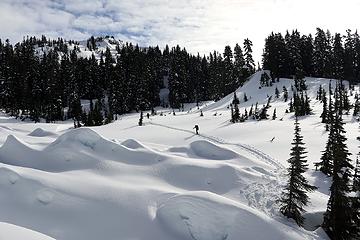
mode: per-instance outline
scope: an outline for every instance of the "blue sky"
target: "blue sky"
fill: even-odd
[[[50,37],[56,37],[61,36],[67,39],[83,40],[92,35],[113,35],[121,40],[136,42],[143,46],[150,45],[158,45],[162,47],[167,43],[171,45],[179,44],[194,53],[199,52],[203,54],[215,49],[221,52],[226,44],[233,46],[238,42],[242,43],[244,38],[249,37],[254,43],[254,53],[256,60],[260,60],[264,39],[271,31],[283,31],[296,28],[305,33],[313,33],[317,26],[336,32],[344,33],[347,28],[356,29],[359,19],[360,1],[356,0],[231,0],[0,0],[0,39],[9,38],[12,42],[21,40],[24,35],[39,35],[44,34]]]

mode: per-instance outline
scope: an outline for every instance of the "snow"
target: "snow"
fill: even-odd
[[[0,240],[5,240],[9,239],[14,240],[25,240],[23,239],[30,240],[55,240],[52,238],[44,235],[34,231],[11,224],[0,222]]]
[[[73,50],[75,46],[79,49],[79,53],[78,51],[76,56],[86,58],[90,58],[93,54],[97,60],[100,60],[101,54],[105,52],[107,48],[109,48],[112,55],[115,60],[117,56],[117,52],[116,47],[119,46],[120,48],[124,45],[123,41],[115,39],[114,37],[107,37],[109,36],[105,37],[95,38],[96,45],[96,49],[91,51],[87,48],[87,40],[81,41],[76,44],[71,44],[65,40],[65,44],[67,44],[69,52]],[[42,57],[45,52],[46,54],[51,50],[53,50],[53,47],[50,47],[46,45],[45,46],[39,47],[40,46],[35,46],[35,52],[37,56]],[[59,55],[61,56],[64,54],[60,52],[59,51]]]
[[[239,157],[239,155],[232,151],[218,146],[205,140],[198,140],[200,141],[195,141],[190,144],[191,150],[198,156],[206,159],[221,160],[226,160],[233,159],[237,157]]]
[[[308,93],[312,98],[313,115],[300,118],[300,125],[308,153],[309,169],[305,175],[310,183],[317,186],[318,190],[310,194],[310,203],[307,208],[305,229],[298,227],[295,223],[279,214],[277,201],[286,182],[286,170],[293,133],[293,114],[285,114],[288,102],[273,97],[269,114],[276,106],[278,119],[261,121],[249,120],[243,123],[230,124],[230,111],[227,107],[232,100],[233,93],[218,102],[203,102],[198,108],[193,104],[185,104],[184,111],[176,111],[176,117],[172,113],[172,109],[158,107],[156,112],[164,112],[163,116],[157,115],[144,120],[144,126],[138,126],[139,114],[127,114],[110,124],[98,127],[73,129],[73,122],[41,123],[22,122],[1,113],[0,118],[0,212],[0,239],[30,239],[36,232],[46,235],[34,239],[107,239],[211,240],[254,239],[327,239],[326,234],[318,226],[321,222],[321,215],[326,210],[331,180],[319,172],[315,172],[313,163],[319,161],[327,136],[320,118],[322,104],[314,99],[320,83],[327,89],[328,79],[306,78],[309,88]],[[258,88],[261,73],[257,73],[236,92],[240,100],[240,113],[258,101],[259,107],[267,102],[267,97],[273,95],[276,85],[280,91],[284,85],[292,96],[290,79],[282,79],[271,87]],[[358,122],[350,115],[345,117],[349,152],[357,153]],[[200,135],[195,134],[193,128],[196,123],[200,128]],[[244,92],[249,97],[249,102],[243,102]],[[200,118],[200,109],[204,115]]]
[[[41,128],[38,128],[36,129],[27,135],[30,135],[28,136],[39,137],[44,137],[51,136],[55,135],[55,134],[49,131],[46,131]]]
[[[180,239],[217,240],[238,239],[240,235],[242,239],[269,239],[269,233],[271,232],[271,239],[302,239],[307,238],[299,231],[294,231],[290,232],[282,231],[283,225],[265,215],[257,212],[251,208],[247,206],[209,192],[194,192],[190,194],[181,194],[170,198],[162,204],[160,206],[157,212],[157,216],[167,231],[171,232]]]

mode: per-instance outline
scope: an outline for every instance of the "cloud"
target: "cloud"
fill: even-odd
[[[265,37],[272,31],[283,31],[296,28],[305,33],[313,32],[317,26],[334,31],[339,31],[343,33],[349,27],[355,29],[359,19],[357,12],[360,6],[358,0],[347,0],[345,4],[337,0],[221,0],[91,0],[0,0],[0,39],[10,38],[13,42],[21,40],[25,35],[37,35],[46,34],[50,37],[64,37],[68,39],[82,40],[92,35],[113,35],[126,41],[134,41],[142,45],[159,45],[159,46],[180,44],[194,53],[206,53],[213,50],[217,50],[221,52],[226,44],[234,46],[237,42],[242,43],[243,39],[248,37],[253,41],[256,60],[260,60]]]

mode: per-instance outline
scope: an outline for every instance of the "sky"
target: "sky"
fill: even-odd
[[[0,0],[0,39],[9,38],[13,43],[22,40],[24,36],[39,36],[43,34],[52,38],[62,37],[67,39],[82,40],[86,39],[93,35],[111,35],[121,40],[134,42],[142,46],[155,45],[163,47],[167,44],[171,46],[178,44],[193,53],[206,54],[211,51],[216,50],[222,53],[225,45],[233,46],[237,43],[242,44],[244,38],[252,39],[255,61],[260,61],[265,38],[272,32],[284,32],[288,30],[297,29],[304,34],[315,33],[316,27],[328,29],[333,33],[338,32],[345,34],[346,29],[356,29],[360,19],[360,0],[217,0]]]

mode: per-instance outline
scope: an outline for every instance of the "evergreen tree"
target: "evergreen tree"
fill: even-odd
[[[263,120],[268,119],[268,115],[267,112],[268,108],[265,104],[259,111],[257,115],[256,116],[257,119],[259,120]]]
[[[236,95],[236,92],[234,92],[234,98],[231,105],[231,122],[233,122],[234,123],[239,121],[240,119],[240,114],[238,106],[239,102],[239,100]]]
[[[360,37],[357,31],[356,31],[353,36],[354,41],[353,45],[354,43],[353,49],[354,47],[354,78],[358,80],[359,81],[358,79],[360,79]]]
[[[235,105],[235,104],[239,104],[240,102],[236,94],[236,92],[234,92],[233,99],[232,103]]]
[[[244,52],[245,61],[245,65],[246,69],[244,78],[245,77],[246,78],[253,74],[255,71],[255,64],[252,55],[252,48],[253,44],[252,41],[247,38],[244,41],[244,48],[245,54]]]
[[[336,130],[334,126],[334,117],[336,113],[332,103],[331,92],[331,82],[329,85],[329,102],[328,109],[326,117],[326,130],[329,130],[328,140],[327,140],[325,148],[321,157],[320,162],[315,163],[315,166],[326,175],[331,176],[333,173],[334,155],[333,151],[335,143],[336,134]]]
[[[104,121],[102,110],[101,103],[101,101],[99,100],[95,102],[95,105],[93,111],[91,112],[93,123],[92,125],[94,126],[98,126],[103,125],[103,121]]]
[[[292,99],[291,98],[289,105],[289,112],[294,112],[294,104]]]
[[[246,93],[244,93],[244,102],[247,102],[248,100]]]
[[[286,47],[285,41],[280,32],[276,34],[272,33],[265,41],[265,46],[263,56],[263,65],[264,69],[270,70],[270,75],[273,80],[282,77],[289,77],[288,61],[289,63],[289,54]]]
[[[332,90],[331,81],[329,84],[329,97],[328,110],[328,114],[326,118],[327,120],[325,128],[326,128],[326,131],[329,131],[330,127],[330,124],[333,122],[334,116],[335,111],[334,106],[332,99]]]
[[[306,76],[313,76],[313,56],[314,52],[313,39],[311,34],[307,36],[305,35],[304,34],[301,38],[300,49],[300,54],[301,56],[303,69]]]
[[[284,85],[283,87],[283,93],[284,101],[287,102],[288,98],[288,92],[286,87]]]
[[[321,116],[320,116],[322,120],[321,122],[323,123],[327,123],[328,110],[327,107],[327,99],[325,91],[323,95],[322,93],[323,110]]]
[[[305,115],[310,115],[312,112],[312,110],[310,106],[310,99],[307,94],[307,92],[305,92],[305,96],[304,109]]]
[[[354,171],[353,182],[353,186],[352,190],[355,192],[360,191],[360,164],[358,156],[356,159],[356,163]]]
[[[336,78],[339,79],[345,79],[351,81],[351,82],[355,80],[355,72],[356,64],[354,64],[356,61],[356,35],[351,33],[351,30],[347,30],[346,33],[347,33],[345,37],[345,43],[343,49],[343,53],[342,58],[343,56],[342,62],[343,74],[343,78]]]
[[[253,114],[253,103],[250,108],[248,116],[252,116]]]
[[[360,109],[360,104],[359,99],[356,99],[354,105],[353,116],[358,116]]]
[[[233,54],[230,46],[226,46],[224,52],[223,56],[224,56],[223,64],[224,68],[223,69],[224,71],[222,75],[223,75],[224,93],[226,94],[231,92],[235,90],[236,86],[236,82],[234,81],[235,79],[233,74],[234,68],[232,58],[233,58]]]
[[[235,86],[237,87],[243,84],[245,80],[244,76],[245,76],[244,68],[245,66],[245,61],[244,57],[243,52],[239,44],[236,44],[234,50],[234,72],[233,76],[235,80]]]
[[[82,112],[82,108],[81,104],[80,99],[77,95],[73,95],[75,96],[72,96],[69,109],[69,114],[73,119],[75,128],[76,127],[81,127],[80,121],[81,121]]]
[[[322,29],[318,28],[317,29],[317,30],[314,41],[314,50],[313,57],[314,71],[314,75],[318,77],[326,77],[331,76],[331,71],[329,71],[328,67],[331,62],[331,39],[329,38],[329,34],[325,33]]]
[[[302,69],[298,68],[296,68],[294,77],[295,87],[297,91],[306,91],[307,89],[306,81],[305,81],[304,77],[304,73]]]
[[[269,83],[270,78],[266,72],[263,72],[261,75],[260,81],[260,85],[263,87],[266,86],[266,87],[270,86],[270,81]]]
[[[333,173],[332,184],[330,188],[330,196],[327,209],[324,215],[324,221],[322,226],[331,239],[355,239],[357,227],[353,217],[354,215],[352,207],[352,200],[349,195],[350,191],[350,184],[351,170],[353,167],[349,158],[350,153],[347,151],[345,132],[343,125],[341,114],[336,112],[332,126],[334,133],[334,144],[332,149],[333,161]],[[337,97],[335,101],[339,101]]]
[[[322,101],[322,95],[323,91],[322,86],[321,84],[319,87],[319,90],[317,91],[316,100],[318,100]]]
[[[275,98],[279,98],[280,93],[277,87],[275,89]]]
[[[289,218],[294,219],[299,226],[302,226],[304,218],[300,215],[304,212],[304,206],[308,205],[309,198],[306,193],[312,191],[316,189],[316,187],[310,185],[303,175],[307,169],[306,153],[303,141],[303,137],[301,135],[301,130],[297,119],[296,117],[295,124],[295,128],[294,139],[292,144],[293,146],[291,149],[290,157],[288,161],[290,165],[288,169],[288,175],[289,179],[281,200],[280,199],[281,205],[280,210],[282,214]]]
[[[276,118],[276,107],[273,112],[272,120],[275,120]]]
[[[332,68],[333,72],[332,76],[336,79],[343,79],[344,77],[344,62],[343,64],[344,56],[344,51],[342,43],[342,39],[339,33],[338,33],[336,34],[335,34],[333,50],[333,66]]]
[[[144,125],[143,124],[143,113],[141,110],[140,115],[139,121],[138,124],[140,126]]]

